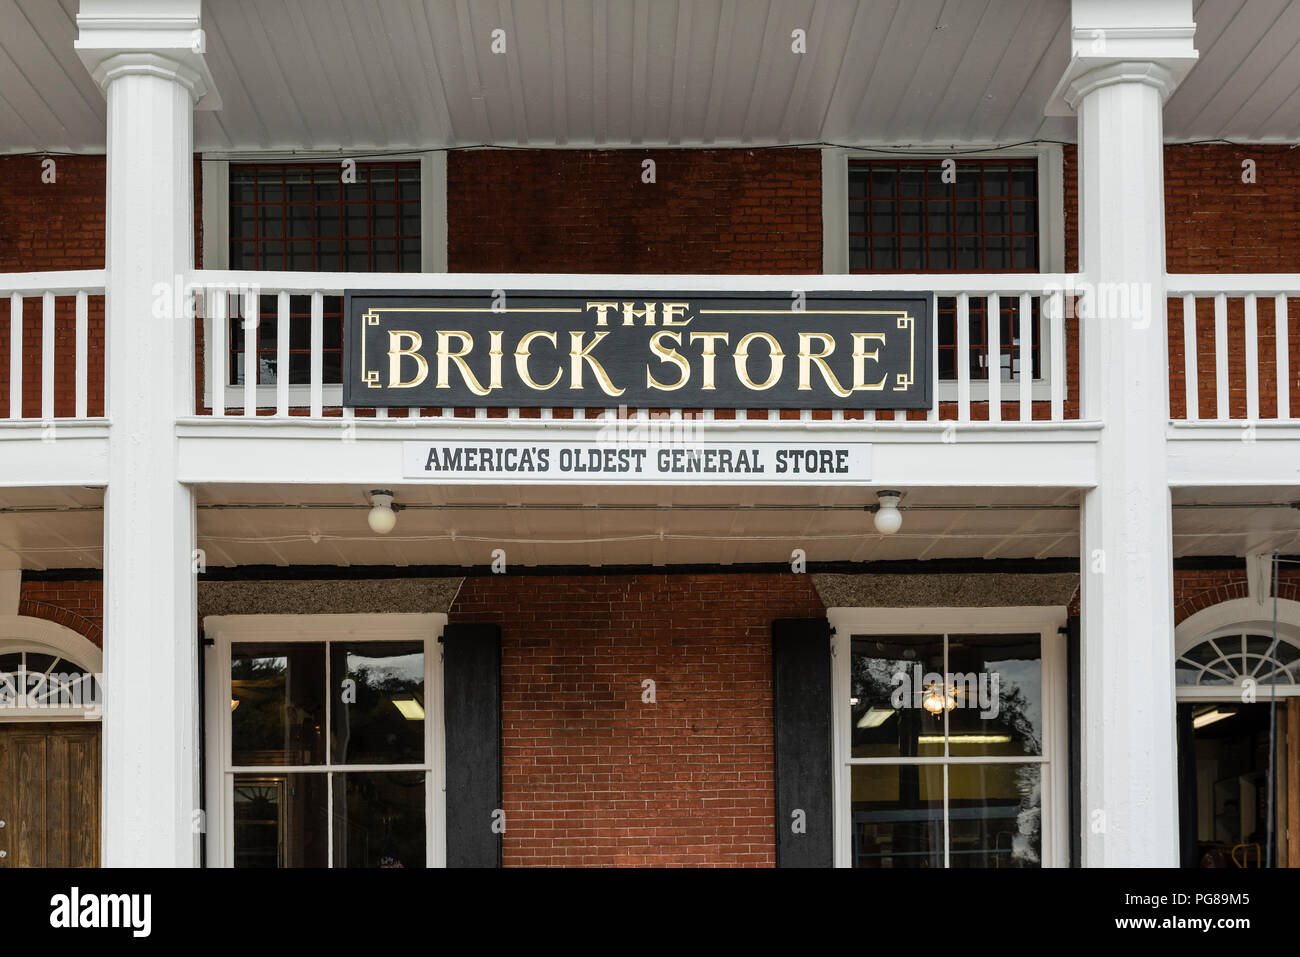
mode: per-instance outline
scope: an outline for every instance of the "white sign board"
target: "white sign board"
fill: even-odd
[[[871,480],[871,445],[863,442],[698,441],[679,444],[629,441],[573,440],[518,441],[480,440],[476,441],[403,442],[403,472],[404,478],[453,483],[644,484],[864,485]]]

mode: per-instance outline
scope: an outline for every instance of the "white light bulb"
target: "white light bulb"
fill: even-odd
[[[901,497],[900,493],[891,491],[878,493],[879,506],[874,515],[875,528],[880,534],[889,535],[896,533],[901,526],[902,520],[901,513],[897,507]]]
[[[387,534],[392,531],[396,523],[396,514],[392,507],[392,495],[388,493],[374,492],[371,496],[373,506],[368,514],[368,523],[372,531],[378,534]]]

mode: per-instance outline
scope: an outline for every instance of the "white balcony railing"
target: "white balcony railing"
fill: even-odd
[[[326,378],[326,355],[339,349],[326,350],[326,316],[346,290],[425,289],[430,291],[471,289],[642,290],[660,287],[678,292],[726,290],[767,291],[912,292],[934,292],[934,309],[943,309],[954,340],[943,345],[953,353],[954,378],[939,379],[939,336],[932,336],[932,393],[940,400],[926,413],[801,410],[800,419],[857,419],[879,423],[946,420],[999,423],[1060,422],[1078,418],[1077,402],[1067,411],[1067,332],[1064,297],[1074,278],[1063,274],[783,276],[691,276],[669,277],[585,275],[376,274],[198,271],[192,275],[198,312],[203,318],[203,380],[198,413],[216,417],[273,418],[372,415],[378,419],[456,415],[456,409],[342,409],[340,384]],[[492,417],[549,419],[570,414],[546,408],[535,410],[478,408],[465,413],[479,420]],[[258,352],[261,333],[242,336],[242,345],[232,350],[232,323],[243,323],[246,331],[274,323],[274,363],[265,350]],[[778,410],[705,410],[703,419],[782,419]],[[971,319],[980,315],[1006,318],[1015,337],[1003,344],[1002,322],[984,322],[986,343],[971,341]],[[276,374],[292,367],[292,355],[309,356],[298,377]],[[577,409],[573,417],[589,417],[606,411]],[[1003,375],[988,376],[990,355]],[[259,377],[240,375],[240,371],[259,368]]]
[[[0,275],[0,302],[8,302],[8,335],[0,375],[8,378],[0,392],[0,405],[4,410],[2,421],[102,418],[104,406],[104,365],[103,330],[105,273],[101,270]],[[92,342],[92,318],[98,328]],[[34,303],[39,301],[39,322]],[[32,346],[39,339],[39,354]]]
[[[1181,354],[1176,335],[1171,332],[1170,395],[1171,419],[1191,421],[1296,421],[1299,410],[1291,400],[1297,370],[1291,360],[1295,301],[1300,295],[1300,274],[1242,274],[1238,275],[1170,275],[1167,279],[1170,318],[1182,311]],[[1260,335],[1261,321],[1266,325],[1266,335]],[[1177,372],[1181,356],[1182,376]]]

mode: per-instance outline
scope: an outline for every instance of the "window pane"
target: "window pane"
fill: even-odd
[[[851,772],[851,814],[852,863],[854,867],[939,868],[943,866],[943,768],[939,766],[870,766],[854,765]]]
[[[949,753],[954,756],[997,755],[1041,755],[1043,751],[1043,701],[1040,635],[1013,636],[950,636],[948,649],[949,675],[956,703],[949,715]]]
[[[235,643],[231,650],[232,764],[236,766],[300,765],[319,765],[325,762],[324,736],[325,712],[325,656],[323,643]]]
[[[850,167],[850,270],[919,272],[956,270],[973,272],[1006,270],[1033,271],[1039,268],[1038,239],[1037,171],[1035,162],[989,161],[974,160],[958,163],[955,183],[943,183],[944,168],[936,160],[903,164],[895,161],[855,161]],[[934,243],[935,235],[951,238]]]
[[[331,643],[331,677],[335,693],[332,710],[331,764],[374,764],[419,763],[424,760],[425,697],[423,644],[419,642],[378,642],[348,643]]]
[[[1041,867],[1041,764],[998,764],[994,765],[949,765],[949,866],[956,867]]]
[[[851,744],[853,757],[942,756],[942,722],[923,708],[925,688],[942,681],[943,661],[943,640],[941,636],[855,637],[852,642],[850,673]],[[932,739],[937,732],[939,740],[922,742],[922,738]]]
[[[238,774],[234,776],[233,846],[235,867],[325,867],[328,863],[328,828],[327,779],[324,773],[270,775]]]
[[[426,866],[425,819],[425,772],[350,772],[334,775],[334,866],[360,868],[421,868]]]

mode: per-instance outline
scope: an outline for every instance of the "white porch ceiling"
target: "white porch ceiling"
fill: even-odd
[[[959,558],[988,559],[1070,558],[1079,555],[1078,490],[919,488],[905,494],[903,530],[890,538],[875,534],[871,515],[856,509],[810,510],[807,506],[860,506],[875,497],[871,490],[839,488],[428,486],[396,486],[396,501],[413,507],[401,511],[393,534],[375,536],[365,523],[368,499],[364,489],[322,485],[198,485],[198,542],[210,565],[487,565],[495,548],[505,548],[508,564],[581,566],[785,563],[796,546],[805,549],[809,563]],[[1288,505],[1300,499],[1300,487],[1174,489],[1174,553],[1176,557],[1243,555],[1279,548],[1284,554],[1300,554],[1300,511]],[[70,488],[0,489],[0,568],[99,568],[102,554],[102,489]],[[734,510],[733,506],[796,506],[789,510]]]
[[[202,8],[209,63],[224,103],[223,110],[196,116],[196,148],[206,151],[341,149],[353,152],[472,146],[663,146],[995,142],[1075,138],[1072,118],[1044,118],[1043,109],[1068,57],[1069,0],[455,0],[206,0]],[[1200,0],[1194,4],[1200,61],[1165,108],[1165,134],[1171,142],[1212,138],[1288,142],[1300,139],[1300,3],[1290,0]],[[96,152],[104,149],[104,100],[73,51],[78,0],[0,0],[0,152]],[[791,30],[807,30],[808,53],[791,53]],[[506,53],[491,53],[491,33],[506,29]]]

